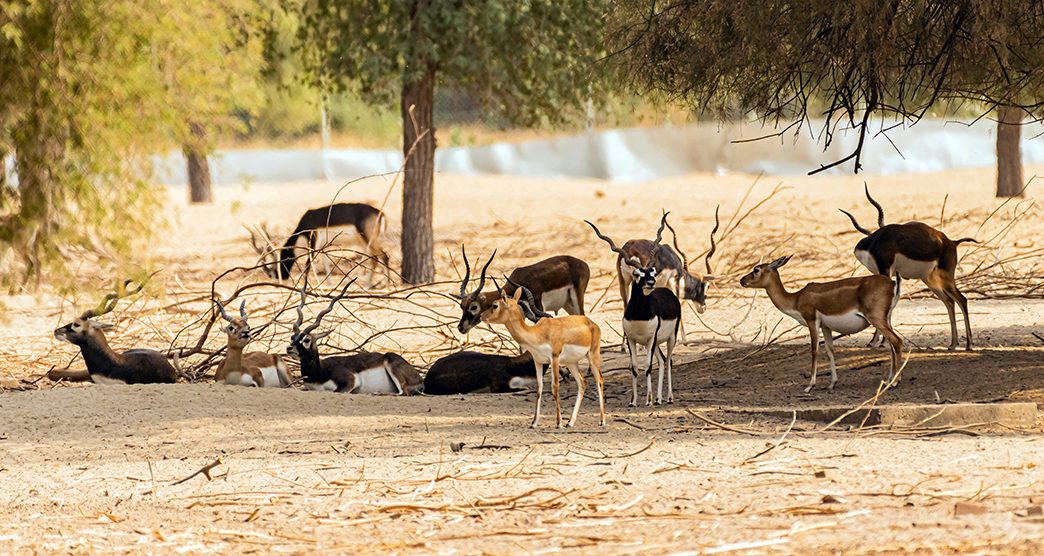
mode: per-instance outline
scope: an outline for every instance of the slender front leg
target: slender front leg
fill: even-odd
[[[677,333],[668,339],[666,355],[667,373],[667,404],[673,404],[674,400],[673,397],[672,374],[672,364],[673,352],[676,346],[677,340]]]
[[[573,427],[577,418],[581,403],[585,393],[586,387],[586,381],[580,371],[578,362],[574,362],[567,365],[567,367],[577,384],[577,397],[570,420],[566,426],[569,427]]]
[[[560,354],[553,354],[551,359],[552,373],[552,394],[554,399],[556,412],[556,428],[562,428],[562,422],[560,396],[560,379],[559,375],[560,369]]]
[[[805,391],[807,393],[811,391],[816,384],[818,347],[818,323],[805,321],[809,329],[811,340],[811,358],[812,362],[811,367],[811,379],[809,384]]]
[[[596,344],[588,354],[588,360],[590,369],[593,374],[595,379],[598,397],[600,413],[600,426],[605,426],[605,416],[604,389],[603,378],[601,372],[601,366],[600,347]]]
[[[646,406],[653,406],[653,395],[652,370],[656,349],[656,337],[655,333],[647,346],[649,357],[648,364],[645,371],[646,384],[647,388],[647,395]]]
[[[630,338],[626,338],[626,344],[630,354],[632,378],[632,398],[629,407],[637,407],[638,395],[638,373],[637,350],[637,342]]]
[[[825,348],[829,361],[831,373],[831,383],[827,390],[832,391],[838,379],[836,371],[835,359],[832,342],[833,341],[832,332],[826,325],[821,323],[820,328],[824,337]]]
[[[537,392],[535,412],[531,427],[536,428],[538,427],[541,414],[541,404],[543,388],[543,378],[544,372],[542,363],[540,362],[534,356],[534,362],[536,373],[536,382]]]

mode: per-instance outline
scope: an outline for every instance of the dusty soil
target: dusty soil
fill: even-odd
[[[681,246],[695,260],[706,248],[715,205],[721,203],[724,229],[754,180],[753,176],[691,176],[645,184],[438,176],[436,206],[436,253],[441,285],[406,291],[384,284],[382,298],[368,297],[362,283],[326,324],[338,328],[326,352],[357,348],[397,350],[421,367],[460,347],[512,351],[511,342],[485,328],[461,338],[453,329],[460,312],[445,294],[456,290],[462,240],[476,259],[497,248],[496,273],[560,252],[582,257],[593,266],[586,307],[605,332],[609,426],[599,430],[590,391],[575,432],[551,429],[547,402],[543,429],[529,430],[534,394],[396,398],[237,388],[207,383],[131,387],[55,384],[42,377],[50,367],[83,366],[72,347],[50,339],[50,331],[99,298],[97,287],[114,273],[105,260],[76,260],[83,281],[68,298],[51,293],[5,296],[0,363],[0,501],[9,518],[0,523],[0,552],[171,552],[534,553],[593,549],[606,553],[769,552],[935,552],[1039,553],[1044,543],[1044,523],[1028,509],[1044,504],[1041,425],[1026,431],[840,430],[799,422],[754,416],[741,409],[858,404],[872,396],[886,372],[886,351],[866,348],[869,332],[837,341],[840,380],[837,390],[802,393],[808,370],[807,336],[790,326],[762,295],[737,287],[737,278],[761,258],[795,253],[783,274],[788,286],[863,272],[850,253],[857,237],[836,207],[853,208],[866,226],[875,214],[861,197],[862,177],[761,178],[738,216],[781,183],[789,188],[765,203],[722,239],[712,263],[720,278],[705,315],[686,309],[687,345],[676,354],[675,406],[627,409],[631,378],[617,346],[621,307],[612,272],[614,258],[581,222],[588,217],[619,241],[653,234],[661,207],[671,210]],[[961,285],[970,296],[976,352],[950,352],[948,322],[942,305],[911,283],[893,318],[909,349],[903,384],[879,403],[1044,400],[1044,311],[1039,286],[1044,275],[1043,213],[1033,200],[1002,205],[990,197],[992,169],[871,178],[870,184],[891,222],[919,219],[942,226],[951,237],[976,236],[986,244],[962,248]],[[266,222],[285,234],[302,210],[330,202],[338,187],[312,183],[220,188],[215,206],[188,207],[182,190],[171,190],[168,228],[148,249],[148,270],[160,270],[145,296],[124,302],[107,320],[118,326],[109,338],[115,346],[188,347],[196,343],[208,315],[210,283],[227,269],[257,263],[242,226]],[[213,286],[225,298],[244,286],[254,318],[267,324],[259,347],[282,351],[294,313],[293,283],[281,288],[256,271],[234,270]],[[336,199],[381,202],[392,183],[390,176],[350,184]],[[205,370],[224,340],[215,330],[200,353],[181,360],[183,368]],[[389,195],[390,251],[397,257],[398,190]],[[221,457],[209,480],[202,475],[173,484]],[[336,273],[311,282],[332,289],[342,277]],[[689,413],[695,411],[740,432],[709,425]]]

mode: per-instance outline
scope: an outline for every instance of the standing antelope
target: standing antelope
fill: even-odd
[[[854,250],[855,258],[872,273],[892,277],[921,280],[945,305],[951,326],[951,337],[950,350],[955,350],[959,342],[954,304],[958,304],[962,312],[966,331],[965,350],[972,350],[972,336],[966,298],[959,290],[955,282],[955,273],[958,260],[957,247],[962,242],[979,242],[972,238],[963,238],[953,241],[942,232],[924,223],[913,221],[903,224],[885,224],[883,207],[869,194],[868,186],[864,186],[865,194],[870,203],[877,209],[879,229],[873,232],[859,225],[854,216],[843,209],[838,209],[848,216],[856,230],[867,236],[859,241]]]
[[[106,295],[97,307],[84,312],[72,322],[54,331],[54,337],[79,347],[91,379],[98,384],[176,383],[177,374],[174,368],[162,353],[149,349],[131,349],[119,354],[112,350],[107,342],[103,331],[111,329],[112,325],[98,322],[93,319],[111,312],[115,307],[119,299],[140,292],[145,283],[139,284],[137,288],[129,291],[121,291],[132,282],[128,279],[117,291]]]
[[[654,359],[659,363],[659,371],[656,404],[663,404],[663,387],[665,366],[667,377],[667,402],[673,404],[672,371],[672,355],[677,341],[681,318],[681,307],[679,299],[670,289],[656,286],[658,271],[650,263],[643,266],[630,257],[591,222],[585,221],[594,231],[631,269],[631,289],[623,317],[623,329],[631,361],[632,383],[632,398],[629,406],[637,406],[638,394],[638,374],[637,347],[640,343],[648,349],[649,359],[645,372],[647,391],[646,405],[653,405],[651,373]],[[656,257],[663,231],[667,223],[667,213],[664,213],[652,249],[650,260]],[[660,351],[659,345],[666,343],[666,354]]]
[[[328,235],[333,230],[350,226],[354,227],[366,245],[367,253],[384,267],[389,279],[389,256],[379,243],[380,235],[386,231],[386,218],[383,212],[371,205],[359,203],[339,203],[308,210],[303,214],[294,230],[286,240],[277,257],[272,250],[259,245],[252,231],[251,240],[255,250],[262,256],[265,270],[270,277],[280,279],[288,279],[296,261],[296,249],[299,238],[306,237],[309,250],[315,251],[319,230],[326,230]],[[371,264],[370,283],[373,284],[376,268]],[[270,255],[274,260],[268,261]]]
[[[305,389],[313,390],[368,394],[384,394],[409,395],[422,392],[423,382],[417,370],[400,356],[394,353],[384,354],[365,352],[347,356],[337,356],[321,358],[318,352],[318,341],[330,334],[332,330],[319,334],[313,334],[323,319],[346,294],[348,287],[356,280],[352,279],[343,289],[316,317],[314,322],[303,330],[300,327],[303,321],[303,309],[306,299],[307,281],[302,285],[300,301],[290,343],[286,349],[288,356],[299,361]]]
[[[583,315],[574,315],[540,318],[534,325],[527,324],[523,311],[534,321],[539,314],[533,308],[537,303],[532,293],[525,286],[516,286],[513,296],[509,297],[501,290],[501,297],[493,301],[481,317],[485,322],[505,325],[510,334],[523,350],[532,355],[536,374],[537,395],[535,412],[531,427],[535,428],[539,426],[543,388],[543,365],[551,364],[552,394],[555,400],[557,428],[562,428],[561,405],[559,387],[559,376],[560,366],[567,367],[578,386],[577,397],[571,417],[566,426],[574,426],[586,387],[586,381],[579,369],[579,360],[586,358],[595,380],[600,409],[600,425],[605,426],[603,381],[601,370],[600,340],[601,330],[591,319]],[[523,294],[527,301],[518,302]]]
[[[215,377],[217,381],[233,385],[264,387],[288,387],[291,381],[285,365],[280,355],[261,352],[242,353],[252,338],[244,300],[240,305],[238,318],[229,316],[220,301],[214,300],[221,317],[229,323],[224,329],[228,340],[226,357],[217,369]]]
[[[506,295],[513,295],[517,284],[525,286],[534,295],[535,311],[554,312],[563,309],[570,315],[584,315],[584,296],[590,277],[590,269],[587,263],[573,256],[560,255],[548,258],[533,264],[515,269],[508,277],[509,283],[504,287]],[[482,292],[486,278],[486,272],[496,253],[492,254],[481,270],[478,287],[470,293],[466,292],[471,270],[463,244],[462,253],[466,273],[460,285],[459,302],[462,313],[457,329],[462,335],[481,322],[481,316],[501,294],[495,291]]]
[[[707,287],[710,282],[715,280],[710,261],[716,250],[715,235],[719,228],[720,223],[716,207],[715,216],[715,225],[710,234],[710,248],[705,256],[706,275],[688,269],[688,258],[678,245],[677,236],[673,228],[668,224],[673,236],[674,250],[669,247],[649,240],[639,239],[628,240],[618,251],[616,268],[621,297],[625,306],[628,302],[631,283],[634,278],[632,269],[636,263],[641,268],[654,268],[657,273],[657,286],[671,288],[678,298],[692,301],[698,314],[705,313]],[[679,335],[680,341],[685,342],[684,322],[680,321]]]
[[[790,261],[791,256],[785,256],[769,263],[756,265],[751,272],[741,278],[740,283],[743,287],[765,289],[775,307],[809,329],[812,361],[811,380],[804,392],[809,392],[815,386],[818,362],[818,333],[822,331],[831,371],[831,383],[828,389],[832,391],[837,381],[837,376],[832,341],[832,331],[844,335],[856,333],[871,325],[888,340],[891,348],[891,363],[888,375],[888,384],[900,381],[896,373],[901,367],[902,341],[891,326],[891,313],[899,293],[899,282],[882,275],[856,277],[822,283],[810,283],[795,292],[788,292],[783,285],[777,269]]]

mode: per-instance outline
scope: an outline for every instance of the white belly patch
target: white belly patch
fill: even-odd
[[[589,351],[588,347],[584,346],[565,344],[563,347],[560,357],[560,364],[571,364],[576,363],[585,358]]]
[[[362,394],[398,394],[400,393],[383,365],[355,373],[356,381],[356,386],[351,393]]]
[[[623,321],[623,328],[626,335],[629,339],[632,339],[640,344],[647,344],[656,332],[657,324],[657,319],[647,321],[635,320],[636,321],[626,320]]]
[[[305,389],[315,391],[330,391],[332,392],[337,390],[337,384],[332,380],[327,380],[326,382],[320,383],[315,383],[305,382],[304,385]]]
[[[238,372],[239,371],[226,374],[226,383],[233,385],[246,386],[257,386],[252,376],[246,373]]]
[[[126,385],[126,382],[124,380],[116,379],[97,374],[90,374],[91,377],[94,383],[101,385]]]
[[[567,303],[571,286],[567,286],[547,291],[543,293],[540,300],[546,312],[554,312],[562,309]]]
[[[269,367],[262,367],[260,370],[262,374],[263,382],[263,387],[281,387],[282,385],[280,381],[278,370],[274,365]]]
[[[900,254],[896,254],[893,266],[893,273],[898,273],[903,279],[926,279],[932,271],[936,269],[938,265],[937,261],[920,261],[908,258]]]
[[[863,315],[855,310],[847,313],[836,315],[826,315],[819,313],[818,316],[822,324],[832,331],[842,334],[850,334],[858,332],[868,327],[869,323]]]
[[[881,274],[881,273],[875,260],[868,251],[857,249],[854,253],[857,260],[873,274]]]

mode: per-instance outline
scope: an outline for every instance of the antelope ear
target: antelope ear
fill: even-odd
[[[108,323],[103,323],[91,320],[90,323],[92,327],[97,330],[106,331],[114,329],[115,325]]]
[[[769,264],[769,268],[773,269],[777,269],[785,265],[791,259],[792,255],[786,255],[788,256],[781,257],[773,261]]]
[[[521,299],[522,292],[522,288],[516,288],[516,289],[513,296],[513,300],[517,302]]]

